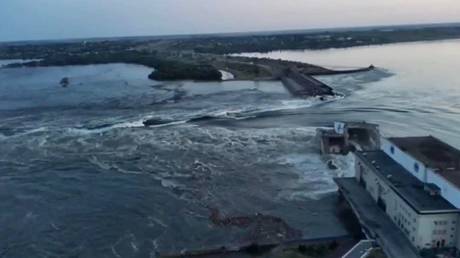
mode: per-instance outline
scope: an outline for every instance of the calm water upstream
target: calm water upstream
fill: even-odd
[[[282,59],[308,62],[338,69],[365,67],[372,64],[380,68],[376,71],[362,74],[321,77],[319,78],[336,89],[347,94],[346,99],[303,112],[305,120],[313,121],[321,123],[337,119],[352,119],[367,120],[380,123],[386,135],[421,135],[432,134],[460,147],[460,140],[457,136],[460,131],[460,78],[457,73],[460,65],[460,41],[456,40],[446,41],[409,43],[378,46],[359,47],[346,49],[335,49],[320,51],[283,51],[267,53],[249,53],[244,55],[248,56],[278,58]]]
[[[12,69],[0,69],[0,243],[0,256],[13,257],[70,257],[155,257],[155,251],[166,252],[244,244],[265,239],[258,224],[247,228],[214,226],[209,219],[212,210],[218,209],[226,216],[247,216],[259,213],[279,217],[291,227],[302,231],[305,238],[334,236],[346,233],[335,216],[335,188],[332,177],[351,174],[351,157],[335,157],[340,169],[335,171],[328,170],[320,156],[313,137],[317,127],[330,125],[334,120],[367,120],[381,124],[385,135],[433,134],[459,147],[460,103],[460,81],[455,68],[460,66],[460,41],[446,41],[319,51],[289,51],[246,55],[263,56],[345,67],[376,65],[380,69],[372,72],[319,78],[345,94],[344,98],[323,102],[313,99],[302,100],[290,98],[279,82],[165,83],[146,80],[151,70],[141,66],[120,64],[89,66]],[[149,118],[165,121],[165,125],[143,128],[142,121]],[[70,86],[64,89],[58,83],[64,77],[70,77]]]

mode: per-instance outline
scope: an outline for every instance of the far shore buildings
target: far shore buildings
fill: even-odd
[[[377,204],[401,230],[417,250],[450,248],[460,250],[460,151],[432,136],[425,137],[410,137],[381,139],[380,149],[355,152],[356,181],[367,190]]]

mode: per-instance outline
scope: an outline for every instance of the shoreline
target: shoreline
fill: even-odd
[[[11,59],[40,60],[30,62],[10,64],[5,67],[61,66],[68,65],[103,64],[120,62],[144,65],[155,69],[148,77],[154,80],[167,81],[181,80],[218,81],[222,80],[221,69],[233,74],[236,80],[255,80],[279,78],[283,70],[295,68],[305,75],[325,75],[346,74],[371,70],[372,66],[344,71],[339,71],[311,64],[278,60],[261,59],[235,56],[239,53],[263,53],[275,51],[318,50],[344,48],[416,42],[460,39],[460,24],[453,24],[448,26],[437,26],[395,27],[391,30],[372,28],[364,30],[331,30],[311,32],[274,33],[251,35],[240,34],[227,37],[221,37],[214,35],[180,38],[146,38],[142,40],[118,39],[95,41],[78,41],[54,43],[16,45],[0,44],[0,59]]]
[[[4,69],[26,67],[40,67],[82,65],[92,65],[114,63],[119,63],[143,65],[154,69],[147,77],[155,81],[181,81],[185,80],[219,82],[242,80],[251,81],[281,81],[286,90],[295,98],[324,97],[337,95],[333,88],[317,80],[311,76],[346,74],[367,72],[376,68],[372,65],[362,68],[338,71],[307,63],[263,58],[239,57],[196,53],[187,55],[181,52],[167,53],[152,55],[140,52],[125,52],[100,55],[96,54],[87,56],[83,55],[76,57],[68,55],[35,61],[12,63],[0,68]],[[60,82],[61,87],[67,87],[69,81],[68,77],[63,77]]]

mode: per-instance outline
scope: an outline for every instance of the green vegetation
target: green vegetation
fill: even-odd
[[[68,54],[62,54],[50,56],[40,61],[35,61],[24,63],[20,63],[8,65],[7,68],[20,67],[56,66],[79,65],[102,64],[117,63],[124,63],[144,65],[155,69],[149,76],[150,79],[159,80],[202,80],[206,81],[211,80],[221,80],[221,73],[211,65],[174,60],[170,60],[162,56],[156,54],[136,51],[123,51],[119,52],[96,52],[70,55]]]
[[[174,47],[176,49],[186,49],[193,50],[197,52],[221,54],[248,52],[266,52],[278,50],[290,50],[344,48],[349,47],[393,43],[460,38],[460,26],[404,28],[359,30],[307,33],[300,33],[269,35],[261,35],[226,37],[216,37],[185,39],[179,41]]]
[[[65,42],[32,42],[25,44],[0,44],[0,59],[45,59],[55,55],[79,55],[83,53],[92,53],[115,52],[122,52],[136,45],[137,43],[128,40],[124,41],[97,41],[89,42],[85,41]]]
[[[187,80],[189,79],[203,81],[220,81],[222,76],[220,72],[210,65],[202,64],[204,65],[187,65],[183,63],[177,63],[173,65],[168,67],[156,69],[149,76],[150,79],[155,80]]]
[[[230,63],[231,62],[227,63],[227,66],[229,70],[243,71],[247,73],[248,74],[255,74],[259,75],[270,76],[265,70],[261,69],[261,67],[256,64],[244,63],[240,62],[236,62]]]
[[[0,59],[39,59],[43,61],[36,61],[23,64],[13,64],[6,67],[35,66],[54,66],[100,64],[117,63],[127,63],[144,65],[155,69],[148,77],[157,80],[221,80],[221,75],[218,69],[226,70],[234,74],[236,79],[252,80],[263,79],[277,79],[282,71],[294,66],[304,74],[315,75],[336,74],[337,72],[313,65],[275,60],[256,59],[226,56],[223,54],[247,52],[266,52],[276,50],[316,49],[338,48],[391,43],[460,38],[460,25],[441,26],[426,27],[396,27],[381,29],[342,30],[317,32],[300,32],[285,34],[275,34],[231,36],[226,35],[191,37],[178,37],[173,39],[149,38],[79,41],[22,43],[0,44]]]

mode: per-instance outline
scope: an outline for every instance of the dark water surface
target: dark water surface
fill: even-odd
[[[278,239],[285,239],[283,226],[302,231],[306,238],[346,234],[334,215],[335,196],[322,196],[335,189],[331,178],[348,170],[347,160],[343,159],[341,171],[329,171],[316,153],[316,146],[311,140],[315,129],[307,126],[282,126],[277,112],[312,106],[317,100],[292,100],[279,82],[174,83],[166,84],[147,80],[150,69],[134,65],[114,64],[110,65],[16,69],[0,69],[0,200],[0,253],[7,257],[154,257],[156,252],[178,252],[187,248],[197,249],[245,244],[265,238],[258,225],[245,228],[213,225],[209,217],[216,208],[225,216],[251,216],[257,213],[281,218],[286,223],[273,231]],[[269,124],[241,125],[237,122],[260,117],[274,117]],[[164,125],[145,128],[141,122],[149,118],[164,121]],[[70,85],[65,88],[58,85],[62,77],[70,77]]]
[[[281,218],[291,228],[302,231],[305,238],[323,237],[347,234],[335,216],[336,196],[332,177],[352,174],[352,157],[336,157],[339,171],[328,170],[320,156],[313,137],[317,127],[330,125],[334,120],[366,120],[381,123],[385,135],[433,134],[459,147],[460,80],[454,67],[460,67],[460,43],[455,41],[357,48],[341,50],[269,53],[269,56],[322,64],[337,64],[345,66],[365,66],[373,63],[380,68],[376,71],[354,75],[345,75],[319,78],[345,94],[345,98],[327,101],[291,99],[279,82],[163,83],[146,80],[151,69],[139,66],[121,64],[88,66],[12,69],[0,70],[0,230],[0,256],[11,257],[155,257],[156,252],[170,252],[211,247],[232,246],[265,239],[260,227],[252,225],[247,228],[214,225],[209,218],[212,211],[218,209],[224,216],[249,216],[258,213]],[[145,128],[141,122],[150,118],[165,124]],[[70,85],[65,89],[58,84],[63,77],[70,77]],[[288,238],[279,228],[278,240]]]

